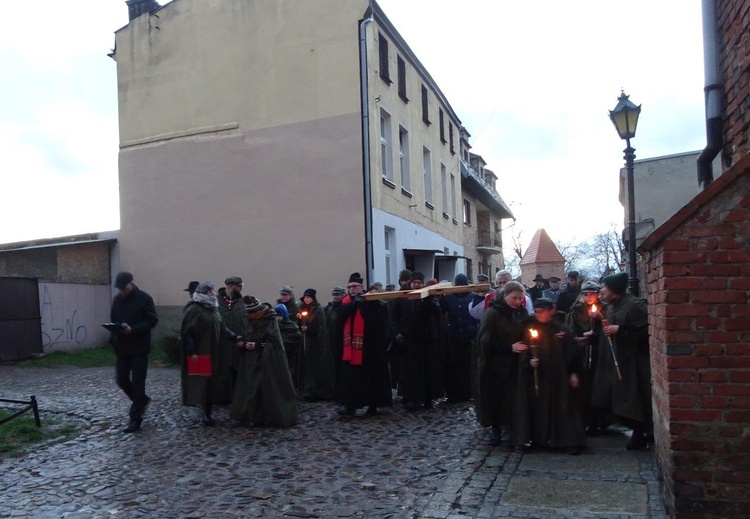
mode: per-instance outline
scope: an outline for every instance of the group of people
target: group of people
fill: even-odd
[[[374,286],[367,292],[361,274],[352,273],[345,287],[334,287],[327,307],[320,304],[315,289],[307,289],[298,301],[291,286],[282,287],[275,305],[242,294],[243,279],[231,275],[218,290],[209,282],[191,282],[181,328],[183,404],[202,407],[204,425],[213,426],[212,407],[218,404],[231,404],[230,416],[242,424],[288,427],[297,424],[297,399],[337,402],[341,416],[372,415],[393,404],[394,392],[409,413],[432,408],[435,401],[446,397],[449,403],[473,400],[479,423],[492,428],[492,443],[522,450],[535,446],[565,449],[576,455],[585,447],[587,437],[618,421],[634,429],[627,449],[645,448],[651,428],[649,357],[645,301],[626,294],[627,274],[622,273],[581,284],[577,272],[568,273],[565,288],[559,288],[560,279],[537,277],[528,291],[505,270],[495,275],[495,288],[487,292],[472,292],[465,274],[456,275],[453,285],[467,290],[413,299],[405,297],[378,297],[377,293],[396,290]],[[132,274],[120,273],[115,283],[120,292],[113,303],[112,321],[128,323],[128,327],[112,335],[116,350],[137,336],[146,337],[157,321],[151,298],[132,284]],[[139,429],[148,400],[140,380],[146,381],[137,361],[120,365],[118,352],[118,383],[133,402],[127,433]],[[405,293],[426,287],[422,272],[401,271],[398,288]],[[141,294],[143,312],[138,317],[115,310],[133,294]],[[125,381],[127,369],[133,369],[132,385]],[[476,282],[489,282],[487,276],[479,275]],[[204,360],[205,370],[192,369]]]

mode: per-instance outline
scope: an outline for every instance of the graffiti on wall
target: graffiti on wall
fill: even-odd
[[[58,316],[55,315],[56,308],[51,296],[47,285],[43,285],[43,291],[40,299],[41,305],[40,311],[41,315],[42,335],[42,343],[45,350],[57,346],[69,344],[73,345],[77,344],[81,344],[86,340],[87,334],[87,330],[86,325],[77,321],[77,317],[78,309],[58,309]]]

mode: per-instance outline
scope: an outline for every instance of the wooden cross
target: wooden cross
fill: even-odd
[[[450,283],[440,283],[415,290],[407,290],[387,292],[381,292],[367,293],[362,296],[366,301],[399,299],[403,298],[416,299],[423,299],[429,296],[435,296],[450,293],[487,292],[491,289],[490,283],[475,284],[471,285],[455,286]]]

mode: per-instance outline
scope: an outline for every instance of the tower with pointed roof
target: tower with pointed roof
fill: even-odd
[[[539,273],[547,279],[551,276],[556,276],[562,279],[564,278],[564,269],[565,259],[544,229],[538,229],[534,235],[529,245],[520,262],[520,266],[522,274],[521,279],[522,283],[527,286],[532,286],[534,277]]]

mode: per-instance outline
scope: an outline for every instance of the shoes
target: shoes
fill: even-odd
[[[365,414],[369,416],[373,416],[378,414],[378,411],[376,406],[369,406],[367,409]]]
[[[601,433],[599,428],[595,426],[590,426],[586,428],[586,436],[591,437],[596,437],[600,435]]]
[[[130,420],[130,421],[127,426],[123,429],[123,433],[131,433],[136,431],[140,429],[141,427],[141,421],[139,420]]]
[[[500,445],[504,447],[508,448],[512,447],[512,437],[510,432],[508,431],[504,431],[501,436],[500,441]]]
[[[335,412],[341,416],[355,416],[356,412],[355,408],[347,406],[345,406],[340,408]]]
[[[490,439],[490,443],[495,446],[499,446],[501,444],[503,435],[502,434],[502,430],[498,427],[493,427],[492,430],[491,438]]]
[[[419,410],[420,408],[419,404],[418,404],[414,402],[408,402],[403,405],[404,409],[408,412],[415,412]]]
[[[643,450],[648,446],[648,442],[646,437],[643,433],[639,434],[633,433],[630,440],[627,442],[626,447],[627,450]]]
[[[583,446],[576,446],[567,449],[567,454],[575,456],[579,455],[583,452],[584,448]]]
[[[208,414],[207,414],[203,416],[202,422],[204,426],[214,426],[215,424],[215,420]]]

